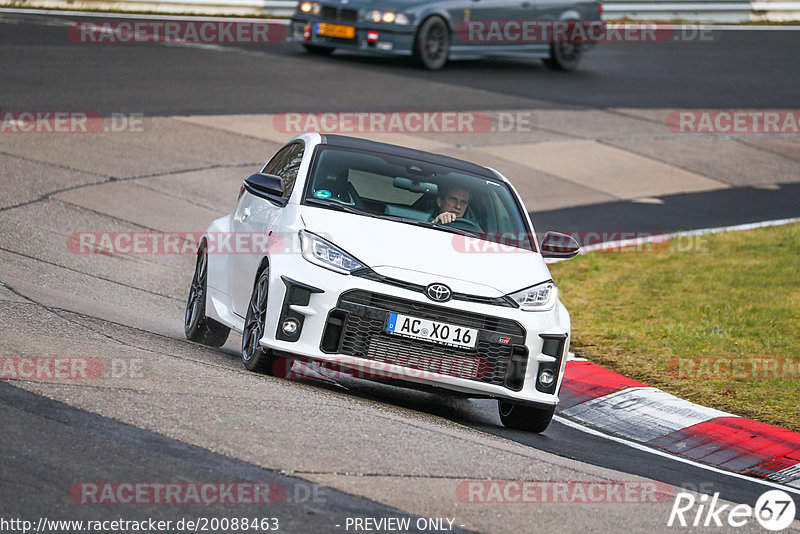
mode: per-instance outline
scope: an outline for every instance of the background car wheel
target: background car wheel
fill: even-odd
[[[221,347],[228,338],[230,328],[212,319],[205,316],[206,296],[207,290],[208,258],[204,242],[198,250],[195,272],[193,277],[186,308],[185,317],[185,336],[189,340],[213,347]]]
[[[427,19],[422,25],[418,32],[415,44],[415,54],[417,59],[423,67],[429,70],[439,70],[444,66],[448,59],[450,40],[449,30],[445,21],[441,17],[434,16]]]
[[[267,301],[269,282],[269,266],[262,271],[257,280],[249,303],[242,335],[242,358],[244,366],[248,370],[265,374],[273,375],[274,358],[270,350],[264,349],[258,344],[265,331],[266,325]]]
[[[308,53],[319,56],[326,56],[330,55],[334,52],[335,48],[308,44],[304,44],[303,46]]]
[[[501,400],[498,403],[499,412],[502,423],[505,427],[515,429],[528,431],[536,433],[542,433],[549,425],[555,412],[555,405],[550,406],[534,407]]]
[[[542,60],[546,66],[552,70],[567,71],[572,71],[576,69],[583,55],[583,47],[582,43],[559,42],[550,43],[550,58]]]

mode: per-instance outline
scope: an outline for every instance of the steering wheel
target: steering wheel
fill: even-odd
[[[466,218],[459,217],[450,223],[446,223],[447,226],[453,226],[453,227],[468,231],[472,231],[482,233],[483,229],[479,225],[473,221]]]

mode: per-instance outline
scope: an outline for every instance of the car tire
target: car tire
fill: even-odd
[[[320,56],[329,56],[334,52],[335,48],[308,44],[303,44],[303,46],[307,52],[313,55]]]
[[[271,375],[275,374],[273,368],[275,359],[271,351],[260,346],[259,341],[265,332],[266,326],[267,301],[269,285],[269,267],[267,266],[258,276],[249,302],[242,335],[242,349],[241,354],[244,367],[251,371]]]
[[[570,72],[576,69],[583,55],[583,47],[582,43],[559,42],[554,42],[550,44],[550,57],[543,60],[544,64],[551,70],[563,71]]]
[[[417,61],[425,68],[433,71],[441,69],[446,63],[448,59],[450,43],[450,36],[447,24],[441,17],[433,16],[424,21],[418,32],[414,47],[414,50]]]
[[[555,409],[555,405],[537,407],[517,404],[510,401],[499,400],[498,403],[498,408],[501,420],[504,426],[508,428],[527,431],[535,433],[540,433],[547,429],[552,419]]]
[[[185,337],[191,341],[214,347],[221,347],[226,341],[231,329],[213,319],[205,316],[207,289],[208,265],[208,255],[204,241],[198,249],[196,265],[188,298],[185,315]]]

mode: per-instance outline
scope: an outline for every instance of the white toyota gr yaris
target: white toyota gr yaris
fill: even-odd
[[[242,359],[247,370],[284,375],[276,362],[311,361],[371,379],[386,379],[403,386],[444,389],[471,397],[497,398],[503,425],[540,433],[548,426],[556,406],[569,344],[570,319],[543,258],[568,258],[578,253],[578,244],[568,236],[549,232],[539,244],[520,197],[500,172],[453,158],[355,138],[309,133],[292,138],[258,173],[245,178],[234,213],[213,221],[201,239],[185,317],[186,338],[212,346],[222,346],[231,328],[242,333]]]

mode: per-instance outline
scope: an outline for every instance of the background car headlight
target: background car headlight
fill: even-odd
[[[554,282],[550,281],[507,295],[516,302],[523,311],[541,311],[550,310],[557,300],[557,287]]]
[[[304,231],[300,231],[299,235],[301,243],[301,249],[303,257],[308,261],[322,267],[344,274],[349,274],[354,271],[361,269],[366,268],[364,264],[328,241],[314,234]]]
[[[299,4],[299,8],[301,12],[306,13],[318,14],[320,11],[320,5],[316,2],[312,2],[304,1]]]
[[[404,25],[409,24],[410,20],[408,16],[403,13],[396,13],[392,11],[370,10],[365,14],[365,19],[372,22],[377,22],[392,23],[400,25]]]

